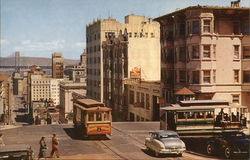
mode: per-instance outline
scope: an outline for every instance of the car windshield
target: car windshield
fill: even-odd
[[[162,139],[167,138],[179,138],[178,135],[170,134],[166,134],[164,135],[160,135],[161,140]]]

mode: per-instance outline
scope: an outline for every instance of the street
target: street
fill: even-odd
[[[53,133],[56,133],[59,139],[60,143],[61,159],[159,159],[158,157],[154,157],[153,154],[146,151],[144,145],[144,141],[147,136],[149,131],[156,130],[158,127],[158,122],[113,122],[112,134],[111,139],[104,138],[98,139],[82,139],[75,131],[72,125],[27,125],[22,127],[0,131],[4,134],[4,141],[6,145],[17,144],[27,144],[31,145],[34,151],[36,158],[39,150],[39,141],[42,136],[45,136],[47,144],[49,148],[47,152],[48,157],[51,150],[51,138]],[[161,155],[160,158],[162,159],[195,160],[199,160],[214,159],[216,158],[209,158],[205,156],[197,155],[188,153],[184,153],[182,157],[178,157],[174,155]]]

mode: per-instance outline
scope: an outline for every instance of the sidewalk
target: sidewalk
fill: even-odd
[[[23,126],[19,125],[21,126],[14,125],[0,125],[0,131],[3,130],[16,128],[21,127]]]
[[[47,160],[91,160],[89,159],[98,160],[117,160],[117,159],[113,157],[106,154],[80,154],[78,155],[66,156],[62,156],[59,158],[47,158]]]

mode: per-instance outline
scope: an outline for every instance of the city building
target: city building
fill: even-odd
[[[131,84],[127,84],[129,96],[128,97],[128,103],[127,101],[128,107],[128,120],[131,121],[157,121],[159,120],[160,108],[160,90],[161,92],[160,85],[160,81],[139,81],[141,82]]]
[[[103,20],[99,20],[91,25],[87,26],[87,97],[104,102],[108,106],[112,107],[112,110],[114,119],[127,117],[127,106],[124,106],[124,102],[127,96],[127,92],[125,88],[123,80],[133,78],[131,79],[156,80],[160,80],[160,27],[159,23],[143,16],[129,15],[125,17],[125,23],[123,24],[111,18]],[[119,114],[122,113],[122,116]]]
[[[54,52],[52,55],[52,78],[63,78],[64,76],[64,66],[62,54],[57,52]]]
[[[77,65],[73,65],[72,67],[68,68],[67,68],[69,75],[69,80],[71,80],[75,82],[85,82],[86,84],[86,54],[85,52],[81,54],[80,57],[80,63]]]
[[[72,94],[73,92],[76,93],[80,94],[84,96],[86,96],[86,84],[85,82],[81,82],[65,81],[61,81],[60,84],[60,104],[59,108],[60,116],[60,121],[63,122],[68,121],[68,114],[71,114],[73,111],[73,103],[72,98],[73,100]]]
[[[50,99],[53,100],[55,106],[59,105],[60,103],[60,89],[59,85],[60,81],[63,81],[63,79],[55,79],[48,75],[31,75],[31,84],[30,82],[31,90],[31,101],[48,100]]]
[[[8,75],[1,72],[0,73],[0,124],[4,124],[3,125],[7,124],[11,124],[11,109],[13,105],[13,94],[12,90],[10,77]]]
[[[20,73],[16,72],[13,72],[12,77],[13,89],[13,93],[14,95],[18,95],[20,98],[23,94],[23,86],[24,80],[23,82],[23,77],[21,77]]]
[[[161,24],[161,75],[162,97],[164,97],[166,103],[174,103],[174,93],[181,88],[186,87],[195,93],[195,98],[199,100],[224,100],[241,105],[246,106],[250,109],[250,43],[249,8],[244,7],[240,7],[238,2],[229,7],[209,6],[193,6],[178,10],[154,19]]]

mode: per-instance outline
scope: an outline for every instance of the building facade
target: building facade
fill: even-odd
[[[127,84],[128,92],[129,95],[127,105],[128,103],[128,120],[131,121],[155,121],[159,120],[160,108],[160,99],[159,101],[160,95],[160,81],[140,81],[142,82],[131,84]]]
[[[64,76],[64,67],[63,58],[61,53],[56,52],[52,54],[52,77],[55,78],[63,78]]]
[[[109,19],[98,21],[88,27],[89,31],[97,31],[99,26],[101,33],[99,33],[100,38],[98,40],[98,33],[97,36],[98,45],[94,42],[92,42],[91,32],[88,38],[89,44],[87,42],[87,96],[103,102],[112,108],[114,119],[128,116],[127,115],[127,106],[123,107],[127,97],[127,92],[124,85],[124,79],[131,79],[129,78],[148,80],[160,80],[160,29],[159,23],[143,16],[129,15],[125,17],[125,24],[120,23],[113,19]],[[101,46],[100,51],[95,49],[99,45]],[[93,56],[98,54],[99,61]],[[100,99],[96,99],[96,93],[100,97]],[[91,48],[95,48],[93,54]],[[91,80],[92,77],[99,80]],[[92,92],[96,92],[93,97]],[[124,113],[122,117],[120,113]],[[93,68],[95,67],[100,68],[100,69]],[[93,88],[100,88],[96,90]],[[93,27],[97,25],[95,29]],[[96,35],[93,32],[92,35]],[[94,47],[91,45],[94,44]]]
[[[23,86],[24,80],[23,82],[23,77],[21,77],[20,73],[16,72],[15,71],[12,75],[13,90],[13,94],[15,95],[22,96],[23,94]]]
[[[184,87],[188,88],[195,93],[196,99],[226,100],[230,102],[250,107],[250,43],[249,8],[234,6],[229,7],[207,6],[194,6],[179,10],[169,14],[154,19],[161,23],[161,75],[162,95],[167,103],[173,103],[174,96],[174,92]]]
[[[60,115],[60,120],[63,122],[66,117],[67,119],[68,114],[72,113],[73,111],[73,103],[72,98],[73,100],[72,93],[74,92],[80,94],[84,96],[86,96],[86,84],[83,82],[79,82],[67,81],[64,81],[60,82],[60,105],[59,109]]]
[[[0,72],[0,123],[5,125],[6,124],[11,124],[11,111],[13,104],[13,94],[11,85],[11,81],[9,76],[5,74]]]

